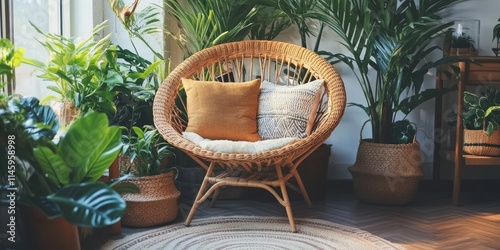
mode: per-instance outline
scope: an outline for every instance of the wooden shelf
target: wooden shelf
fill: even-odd
[[[440,141],[436,140],[435,145],[434,158],[435,162],[433,176],[433,180],[439,180],[440,176],[440,169],[439,164],[440,159],[445,159],[454,162],[454,171],[453,204],[458,205],[459,201],[460,189],[462,174],[462,167],[467,166],[484,166],[488,165],[495,166],[500,166],[500,157],[494,157],[470,155],[463,153],[463,146],[464,138],[463,131],[464,127],[462,114],[463,112],[463,94],[467,86],[488,85],[500,86],[500,57],[476,57],[463,57],[468,59],[472,59],[473,62],[469,61],[460,62],[456,64],[460,70],[460,77],[458,80],[458,85],[456,97],[456,126],[454,151],[445,151],[441,149]],[[438,96],[435,101],[436,105],[435,114],[435,131],[442,131],[442,122],[443,108],[451,109],[448,107],[444,107],[442,97]],[[443,71],[438,70],[436,82],[436,89],[442,89],[445,81],[449,81]],[[457,161],[454,159],[463,159]]]
[[[469,166],[476,166],[495,165],[500,166],[500,157],[481,156],[464,154],[466,155],[461,156],[464,158],[464,165]],[[449,161],[454,162],[455,152],[453,151],[442,151],[442,155],[446,157],[444,158]]]

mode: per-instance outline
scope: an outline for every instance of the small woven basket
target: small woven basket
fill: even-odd
[[[121,221],[122,225],[132,227],[147,227],[167,223],[174,220],[177,216],[178,212],[178,205],[177,200],[181,193],[176,189],[173,178],[173,172],[168,173],[151,176],[129,178],[125,181],[136,184],[140,188],[141,192],[138,194],[125,194],[123,197],[126,202],[127,207]]]
[[[483,130],[474,130],[464,129],[464,143],[463,149],[466,153],[475,155],[488,156],[500,156],[500,130],[495,130],[492,134],[488,136]]]

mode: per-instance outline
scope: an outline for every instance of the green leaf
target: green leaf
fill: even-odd
[[[74,121],[63,138],[57,146],[61,156],[63,156],[66,163],[73,171],[70,178],[71,183],[79,183],[85,181],[96,181],[112,163],[120,151],[121,141],[120,128],[108,126],[108,120],[106,114],[95,112],[89,112],[82,117]]]
[[[69,184],[70,177],[70,172],[71,168],[68,167],[65,162],[60,155],[53,152],[50,148],[44,146],[40,146],[33,149],[34,154],[44,173],[46,173],[49,179],[54,183],[58,185],[65,185]]]
[[[66,186],[56,193],[47,197],[50,200],[58,205],[64,216],[70,223],[83,227],[104,227],[118,222],[123,215],[126,206],[125,202],[118,193],[113,190],[103,183],[99,182],[90,182],[88,183],[74,184]]]

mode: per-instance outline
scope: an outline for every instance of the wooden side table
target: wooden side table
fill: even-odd
[[[434,164],[433,178],[435,181],[440,179],[440,168],[441,158],[443,155],[446,159],[454,162],[453,193],[453,204],[458,206],[460,195],[462,172],[462,167],[467,166],[492,165],[500,166],[500,157],[494,157],[470,155],[464,155],[463,148],[463,130],[464,128],[462,116],[463,110],[463,93],[467,87],[471,87],[496,85],[500,85],[500,57],[468,57],[481,65],[479,65],[469,62],[461,62],[456,65],[460,68],[460,77],[458,81],[457,102],[457,120],[454,151],[442,152],[440,142],[435,139]],[[442,115],[442,110],[443,106],[442,97],[438,97],[436,100],[435,127],[436,131],[441,131]],[[443,88],[444,82],[448,80],[443,73],[438,71],[436,83],[436,88]]]

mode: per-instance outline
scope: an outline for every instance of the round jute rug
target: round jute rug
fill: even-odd
[[[386,249],[403,249],[402,247],[362,230],[316,219],[295,219],[299,232],[291,233],[287,217],[214,217],[213,218],[193,220],[189,228],[180,223],[133,234],[122,239],[107,242],[101,249],[214,249],[335,249],[359,249],[363,250]]]

